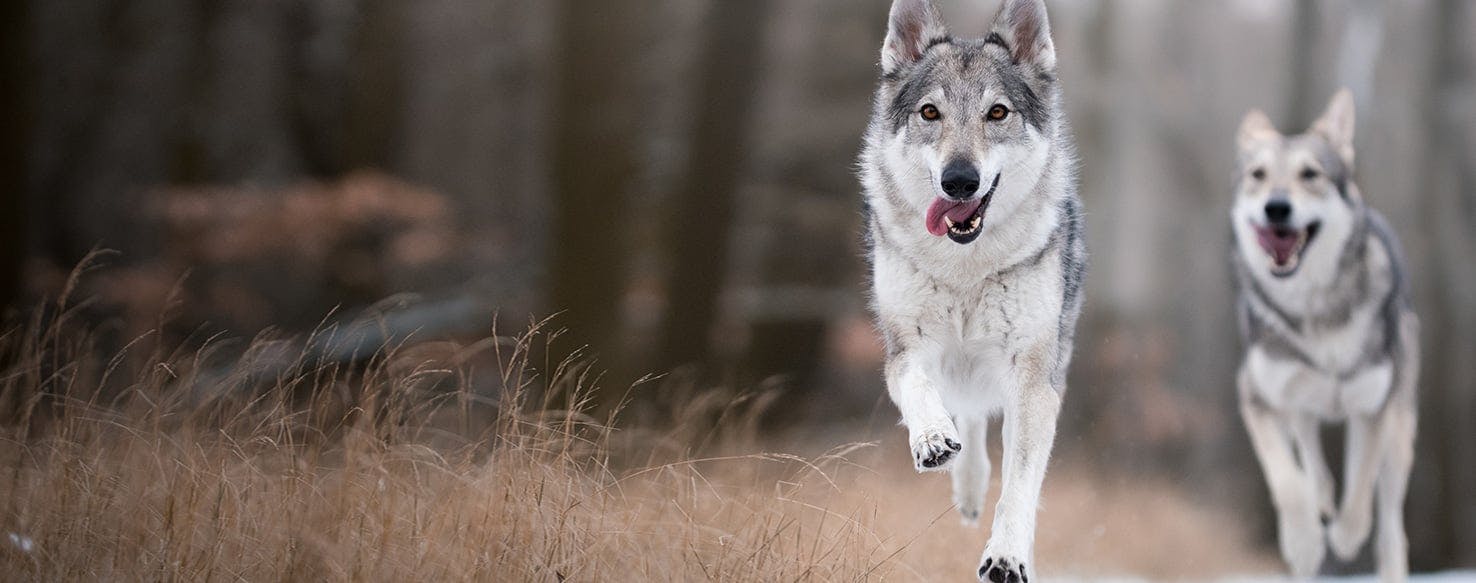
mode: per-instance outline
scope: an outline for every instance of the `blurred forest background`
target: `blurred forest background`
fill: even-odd
[[[866,313],[855,160],[869,108],[889,1],[883,0],[606,0],[594,1],[352,0],[34,0],[3,3],[0,156],[0,302],[22,308],[61,288],[69,270],[95,247],[119,251],[85,282],[89,317],[116,324],[118,340],[155,326],[164,312],[179,339],[206,331],[247,338],[269,327],[298,333],[373,308],[386,314],[372,341],[486,334],[495,312],[508,325],[558,312],[566,351],[582,347],[610,372],[602,385],[617,394],[639,376],[675,370],[697,383],[783,386],[773,427],[875,425],[894,432],[879,373],[881,350]],[[1227,1],[1053,0],[1049,4],[1069,114],[1079,145],[1093,266],[1058,450],[1063,458],[1111,472],[1148,472],[1180,483],[1196,500],[1255,513],[1270,548],[1269,503],[1233,403],[1238,348],[1227,254],[1234,130],[1248,108],[1264,108],[1284,131],[1304,129],[1339,85],[1352,87],[1359,105],[1357,177],[1369,202],[1390,217],[1410,255],[1425,352],[1418,456],[1407,509],[1412,565],[1419,570],[1476,564],[1476,208],[1476,4],[1465,0]],[[955,34],[982,35],[996,6],[992,0],[941,0]]]

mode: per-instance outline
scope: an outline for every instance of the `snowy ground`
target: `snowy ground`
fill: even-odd
[[[1452,571],[1436,573],[1412,574],[1409,580],[1424,583],[1476,583],[1476,571]],[[1328,577],[1319,578],[1315,581],[1321,581],[1343,583],[1379,583],[1377,575],[1370,574],[1358,576]],[[1262,578],[1242,578],[1224,579],[1224,583],[1269,583],[1275,581],[1288,581],[1288,578]]]
[[[1476,583],[1476,570],[1433,573],[1413,574],[1409,580],[1415,583]],[[1291,577],[1273,576],[1254,576],[1250,577],[1233,577],[1214,580],[1218,583],[1280,583],[1294,581]],[[1314,582],[1337,583],[1379,583],[1377,576],[1373,574],[1355,576],[1320,577],[1313,580]],[[1146,583],[1153,580],[1126,577],[1118,578],[1099,578],[1084,577],[1061,579],[1078,583]]]

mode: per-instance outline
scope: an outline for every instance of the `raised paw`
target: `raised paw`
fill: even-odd
[[[1008,558],[986,557],[978,570],[978,578],[980,582],[1001,583],[1029,583],[1026,565],[1022,562]]]
[[[945,468],[948,463],[956,458],[962,447],[957,438],[951,431],[937,430],[928,430],[920,433],[912,442],[912,452],[914,457],[915,467],[918,472],[939,471]]]
[[[1367,512],[1349,511],[1341,514],[1328,525],[1327,530],[1329,545],[1337,556],[1344,561],[1350,561],[1354,559],[1367,539],[1371,529],[1371,513]]]
[[[1334,486],[1330,474],[1317,482],[1318,495],[1318,504],[1320,513],[1324,518],[1331,519],[1336,516],[1337,510],[1334,498]]]
[[[1324,558],[1326,550],[1323,529],[1316,507],[1309,500],[1306,504],[1288,506],[1279,510],[1279,535],[1282,555],[1295,577],[1308,579],[1316,574]]]
[[[981,512],[979,508],[971,503],[965,503],[957,506],[962,524],[967,527],[978,527]]]

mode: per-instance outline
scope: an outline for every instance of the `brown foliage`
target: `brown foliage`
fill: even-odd
[[[632,427],[583,412],[598,375],[574,359],[536,368],[528,361],[535,344],[551,341],[541,325],[517,337],[495,335],[471,344],[440,342],[384,347],[365,362],[318,361],[305,354],[278,365],[296,343],[262,336],[224,366],[211,341],[202,348],[174,349],[150,331],[114,353],[103,354],[65,295],[40,315],[0,336],[0,459],[9,471],[0,480],[0,572],[30,580],[497,580],[520,581],[734,580],[738,581],[958,579],[971,574],[984,535],[956,525],[944,477],[912,475],[901,442],[827,447],[844,439],[809,439],[793,442],[814,455],[761,453],[756,418],[771,396],[675,390],[663,403],[671,420]],[[1086,568],[1183,577],[1267,564],[1248,552],[1237,522],[1212,509],[1196,507],[1171,485],[1081,478],[1069,470],[1048,481],[1039,548],[1047,576]],[[574,402],[572,410],[551,410],[548,402]]]

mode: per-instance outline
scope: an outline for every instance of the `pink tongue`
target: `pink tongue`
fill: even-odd
[[[982,203],[982,199],[973,199],[961,202],[940,198],[936,198],[927,210],[926,225],[929,233],[935,236],[944,236],[948,229],[944,216],[956,223],[964,223],[970,220]]]
[[[1256,227],[1258,242],[1264,250],[1271,254],[1278,265],[1284,265],[1289,262],[1296,249],[1298,238],[1297,234],[1290,231],[1280,235],[1275,229],[1260,227]]]

